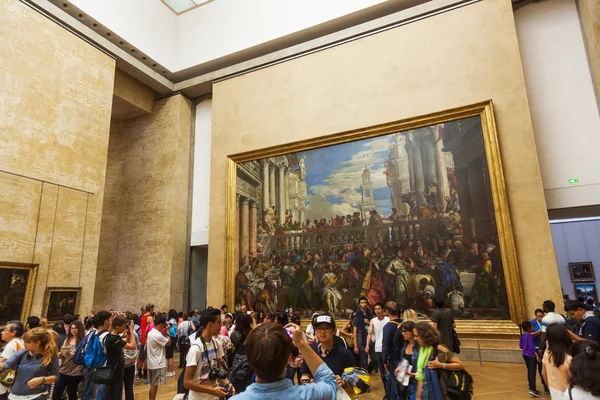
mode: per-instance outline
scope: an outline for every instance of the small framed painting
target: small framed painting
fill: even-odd
[[[574,263],[569,263],[569,269],[571,276],[572,282],[595,282],[595,277],[592,262],[578,262]]]
[[[73,315],[77,313],[79,307],[79,303],[81,295],[81,288],[54,287],[50,287],[46,289],[44,305],[44,314],[49,322],[55,322],[63,320],[64,315],[69,314]]]
[[[574,285],[575,296],[577,297],[581,296],[585,297],[590,296],[594,298],[594,299],[598,299],[597,294],[596,285],[592,283],[580,283]]]

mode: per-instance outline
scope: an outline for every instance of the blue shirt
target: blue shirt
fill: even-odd
[[[542,324],[536,319],[538,318],[535,318],[529,322],[533,323],[532,324],[534,328],[533,333],[537,332],[541,330],[542,330]],[[535,347],[537,349],[539,349],[541,344],[541,335],[542,334],[538,335],[533,338]]]
[[[246,399],[275,400],[279,400],[285,397],[294,400],[323,400],[336,399],[337,394],[337,384],[333,373],[326,364],[322,363],[318,368],[315,375],[315,383],[302,385],[294,386],[291,380],[287,379],[271,383],[254,383],[247,387],[246,391],[232,397],[232,399],[242,400]]]
[[[324,357],[319,348],[320,347],[319,343],[314,343],[309,346],[321,357],[324,362],[331,370],[333,374],[341,377],[347,367],[348,368],[354,367],[354,358],[351,352],[338,342],[338,344],[334,344],[333,348],[328,351]],[[311,374],[310,370],[305,360],[302,362],[301,372],[304,374]]]
[[[40,385],[34,388],[29,388],[27,382],[34,378],[55,376],[58,380],[59,373],[58,356],[54,355],[50,364],[46,366],[41,365],[43,359],[42,355],[31,355],[28,350],[23,349],[13,355],[11,358],[4,362],[4,370],[13,369],[16,371],[14,383],[10,392],[15,395],[24,396],[39,394],[49,391],[51,385]]]

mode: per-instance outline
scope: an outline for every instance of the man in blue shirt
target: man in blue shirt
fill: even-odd
[[[589,340],[599,344],[600,340],[600,319],[596,317],[593,310],[588,310],[586,305],[578,301],[573,300],[568,302],[565,306],[565,310],[581,324],[577,336],[571,333],[575,341]]]
[[[368,367],[368,357],[365,350],[367,339],[367,327],[373,317],[368,308],[368,299],[363,295],[359,300],[359,307],[352,322],[354,339],[354,353],[359,356],[360,363],[360,367],[366,370]]]
[[[322,400],[335,399],[338,385],[332,371],[304,340],[301,328],[294,324],[288,324],[285,328],[273,323],[268,323],[260,326],[250,332],[245,343],[247,360],[256,377],[256,381],[243,392],[234,396],[233,399],[242,400],[249,399],[272,400],[278,400],[285,398],[296,400]],[[315,384],[294,386],[291,380],[285,378],[286,366],[290,359],[292,344],[292,340],[302,354],[309,369],[315,378]],[[288,336],[288,332],[292,337]]]

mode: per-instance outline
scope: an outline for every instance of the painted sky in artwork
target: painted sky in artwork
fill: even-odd
[[[305,164],[307,171],[306,179],[308,194],[307,218],[313,220],[318,218],[333,217],[337,215],[347,215],[360,210],[359,205],[362,201],[360,186],[362,182],[362,173],[366,166],[370,169],[374,197],[376,204],[377,211],[384,216],[391,215],[391,205],[390,192],[386,182],[384,163],[387,159],[389,146],[393,144],[393,134],[379,137],[298,153],[299,159],[305,156]]]

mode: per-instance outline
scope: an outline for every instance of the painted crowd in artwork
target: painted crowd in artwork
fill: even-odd
[[[441,298],[458,319],[509,319],[508,304],[481,124],[479,117],[475,117],[348,143],[238,164],[237,177],[239,245],[237,251],[239,265],[235,285],[236,307],[272,313],[291,307],[306,316],[316,311],[326,311],[347,318],[356,307],[359,296],[366,296],[371,307],[376,303],[391,300],[425,315],[433,311],[435,298]]]

